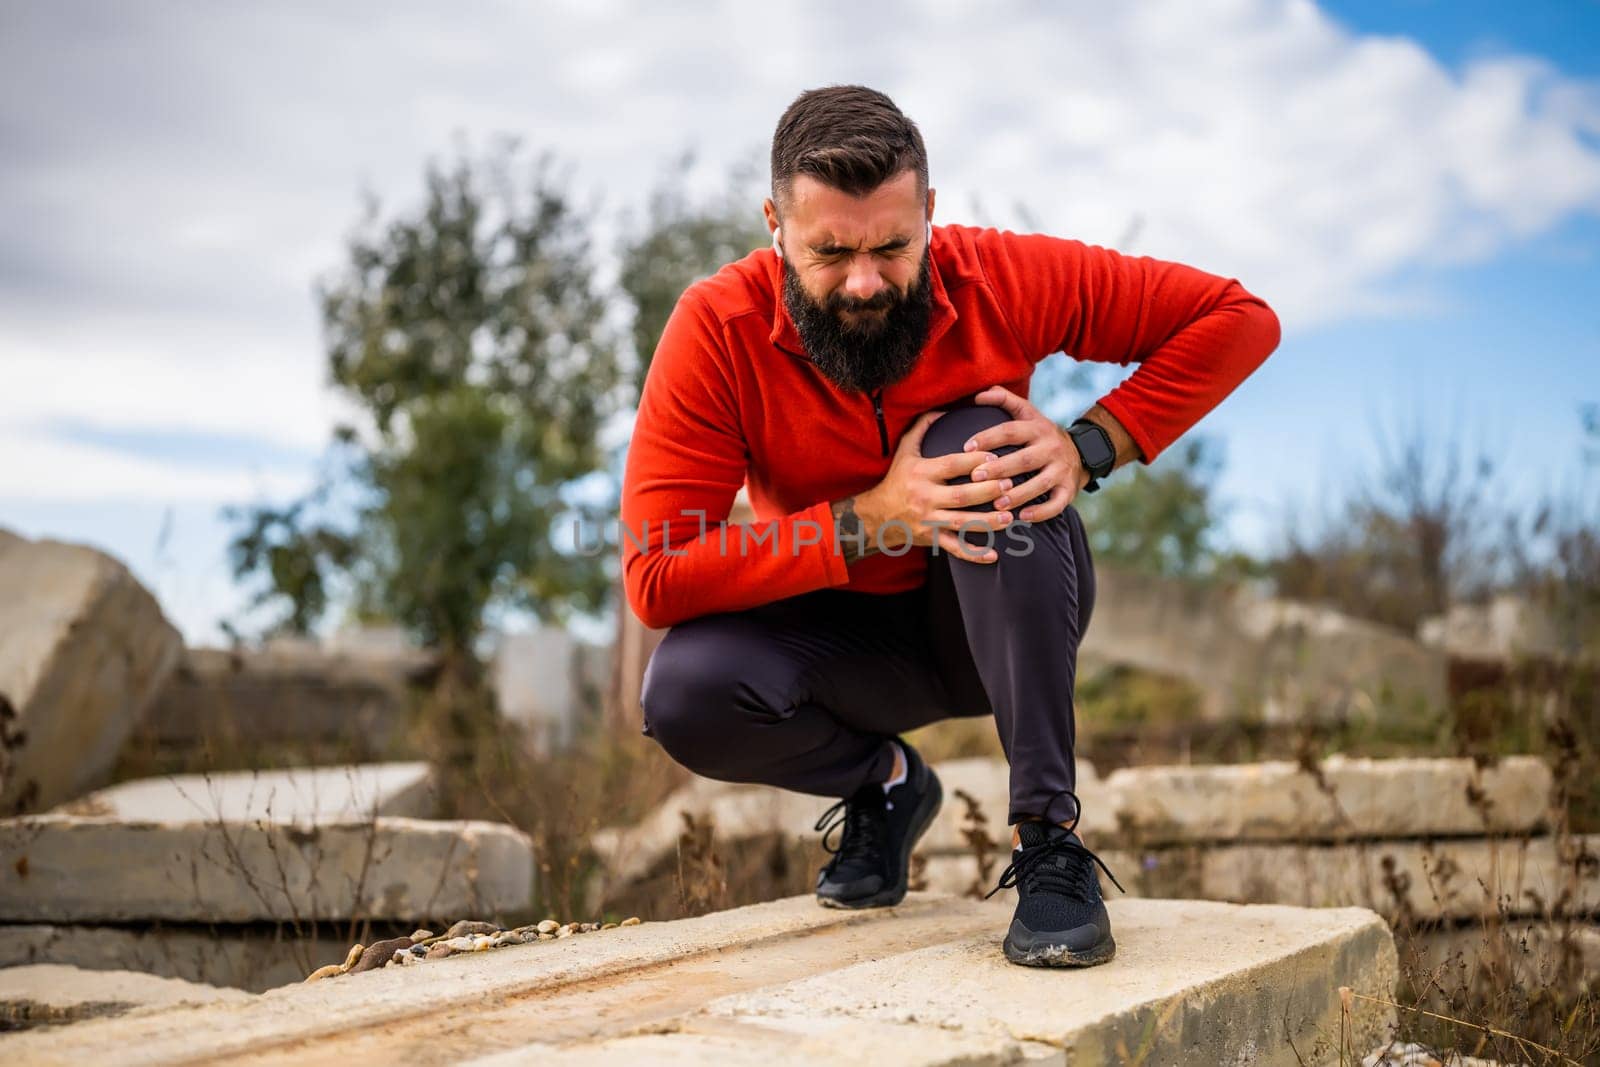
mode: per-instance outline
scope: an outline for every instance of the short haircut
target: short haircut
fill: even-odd
[[[797,97],[781,116],[773,136],[771,152],[772,197],[781,210],[789,196],[794,177],[805,173],[829,186],[855,196],[862,196],[909,169],[916,173],[919,193],[925,195],[928,187],[928,167],[925,146],[918,127],[885,94],[860,85],[845,85],[809,90]]]

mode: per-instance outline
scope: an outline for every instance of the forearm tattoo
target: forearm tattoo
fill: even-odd
[[[875,552],[878,547],[868,540],[862,520],[856,512],[854,496],[831,503],[836,544],[847,565]]]

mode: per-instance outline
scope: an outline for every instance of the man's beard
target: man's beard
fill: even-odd
[[[917,278],[908,292],[902,295],[889,285],[864,302],[835,292],[819,305],[806,293],[795,270],[783,259],[785,303],[807,354],[819,371],[842,389],[872,393],[907,376],[923,348],[929,332],[931,301],[929,254],[925,248]],[[880,314],[857,319],[849,325],[839,315],[845,310],[887,309]]]

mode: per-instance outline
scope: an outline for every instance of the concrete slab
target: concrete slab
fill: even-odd
[[[872,961],[763,992],[723,998],[707,1006],[710,1014],[732,1017],[785,1018],[846,1017],[883,1022],[934,1024],[938,1029],[1008,1037],[1065,1049],[1073,1065],[1127,1062],[1178,1063],[1296,1062],[1294,1052],[1313,1064],[1337,1059],[1340,1017],[1338,986],[1392,991],[1398,968],[1389,931],[1379,918],[1364,909],[1303,910],[1245,906],[1230,915],[1193,902],[1121,901],[1112,905],[1119,957],[1097,971],[1036,971],[1009,965],[996,951],[995,937],[959,939],[891,959]],[[1356,1050],[1383,1038],[1387,1019],[1372,1015],[1357,1020]]]
[[[297,934],[293,926],[146,926],[136,929],[118,926],[22,924],[0,927],[0,969],[37,964],[56,964],[97,971],[123,970],[255,992],[301,981],[319,966],[343,962],[352,943],[370,939],[355,929],[334,930],[329,923]]]
[[[13,1030],[121,1015],[140,1008],[250,1001],[251,993],[128,971],[93,971],[58,965],[34,965],[0,969],[0,1030]]]
[[[164,617],[158,602],[117,559],[85,546],[22,538],[0,528],[0,718],[6,739],[0,745],[0,810],[10,813],[43,810],[103,784],[124,742],[176,664],[183,648],[181,635]]]
[[[1316,776],[1291,761],[1209,766],[1152,766],[1118,769],[1103,781],[1111,811],[1086,822],[1086,829],[1115,827],[1118,843],[1129,846],[1173,843],[1415,837],[1527,832],[1545,825],[1551,798],[1552,774],[1544,760],[1530,756],[1506,757],[1493,767],[1477,768],[1471,759],[1400,758],[1374,759],[1335,755],[1318,763]]]
[[[1362,909],[1311,910],[1180,901],[1126,900],[1111,904],[1120,955],[1101,967],[1074,972],[1017,968],[999,954],[1005,920],[991,907],[917,893],[899,907],[863,913],[826,910],[806,896],[670,923],[652,923],[271,991],[250,1004],[181,1008],[0,1039],[0,1058],[45,1064],[111,1061],[133,1064],[221,1060],[239,1063],[455,1062],[499,1055],[507,1062],[676,1062],[715,1054],[717,1062],[792,1063],[799,1048],[823,1062],[865,1044],[895,1051],[884,1062],[1000,1064],[1043,1055],[1047,1062],[1097,1063],[1144,1047],[1149,1062],[1295,1063],[1291,1040],[1307,1064],[1337,1063],[1340,984],[1377,996],[1391,997],[1396,977],[1393,943],[1381,919]],[[1393,1018],[1356,1000],[1353,1049],[1370,1048],[1387,1035]]]
[[[1516,838],[1362,842],[1340,845],[1267,844],[1178,846],[1136,852],[1090,844],[1131,896],[1284,904],[1311,907],[1369,907],[1391,919],[1482,919],[1504,908],[1509,915],[1539,916],[1564,894],[1569,915],[1600,912],[1600,866],[1559,855],[1554,838]],[[929,856],[922,873],[930,891],[964,894],[972,885],[979,869],[973,856]],[[1600,853],[1600,835],[1574,837],[1572,847],[1591,857]],[[983,883],[985,893],[1009,860],[999,853],[990,879]],[[1121,895],[1102,874],[1101,885],[1108,898]]]
[[[158,823],[50,814],[0,821],[0,921],[66,923],[138,921],[229,922],[365,919],[414,921],[509,915],[530,907],[535,872],[530,838],[505,824],[388,818],[315,826],[206,822]]]
[[[623,885],[641,876],[676,849],[684,812],[713,822],[719,839],[732,841],[767,834],[815,840],[814,824],[832,800],[763,786],[733,784],[697,778],[670,795],[649,816],[634,826],[601,830],[590,838],[612,885]],[[940,813],[919,847],[929,853],[964,849],[962,830],[967,806],[955,797],[958,789],[972,795],[987,819],[991,835],[1007,834],[1009,768],[1003,759],[971,758],[937,763],[946,798]],[[1098,826],[1115,826],[1114,818],[1101,791],[1099,778],[1092,764],[1079,759],[1076,771],[1087,820]]]
[[[123,820],[162,822],[221,821],[311,824],[352,820],[377,815],[429,818],[438,812],[438,799],[427,762],[400,762],[258,771],[165,776],[121,783],[71,802],[56,810],[63,814],[111,816]]]
[[[1102,779],[1088,761],[1078,761],[1078,794],[1083,807],[1083,828],[1092,848],[1141,848],[1168,844],[1351,840],[1526,833],[1545,825],[1553,776],[1547,764],[1537,757],[1517,756],[1480,770],[1469,759],[1373,759],[1333,756],[1319,763],[1316,775],[1287,760],[1238,765],[1158,766],[1118,769]],[[639,878],[676,849],[684,812],[712,820],[720,840],[733,841],[764,834],[814,840],[813,824],[829,801],[772,788],[697,779],[668,797],[649,817],[633,827],[604,829],[591,838],[610,889]],[[926,856],[967,853],[971,805],[957,794],[970,796],[990,840],[1008,847],[1009,768],[1003,759],[969,758],[936,764],[946,794],[943,808],[918,848]]]

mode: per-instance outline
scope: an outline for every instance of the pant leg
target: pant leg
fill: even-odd
[[[887,779],[894,759],[887,738],[952,714],[925,638],[926,594],[921,590],[886,597],[841,590],[822,590],[740,612],[704,616],[671,627],[647,664],[641,697],[646,731],[678,762],[701,776],[727,781],[763,783],[822,796],[847,797],[867,782]]]
[[[1010,823],[1031,815],[1062,822],[1078,815],[1065,790],[1076,790],[1074,689],[1078,646],[1092,614],[1095,588],[1092,560],[1080,515],[1070,504],[1060,515],[1040,523],[1017,523],[995,535],[996,563],[975,564],[939,551],[929,565],[947,568],[974,663],[994,713],[1002,746],[1010,763]],[[922,447],[925,456],[959,453],[972,433],[1009,420],[1002,408],[984,406],[953,409],[930,426]],[[993,511],[992,504],[981,504],[966,510]],[[992,450],[1002,455],[1015,450],[1014,445]],[[968,539],[983,541],[980,533]]]

